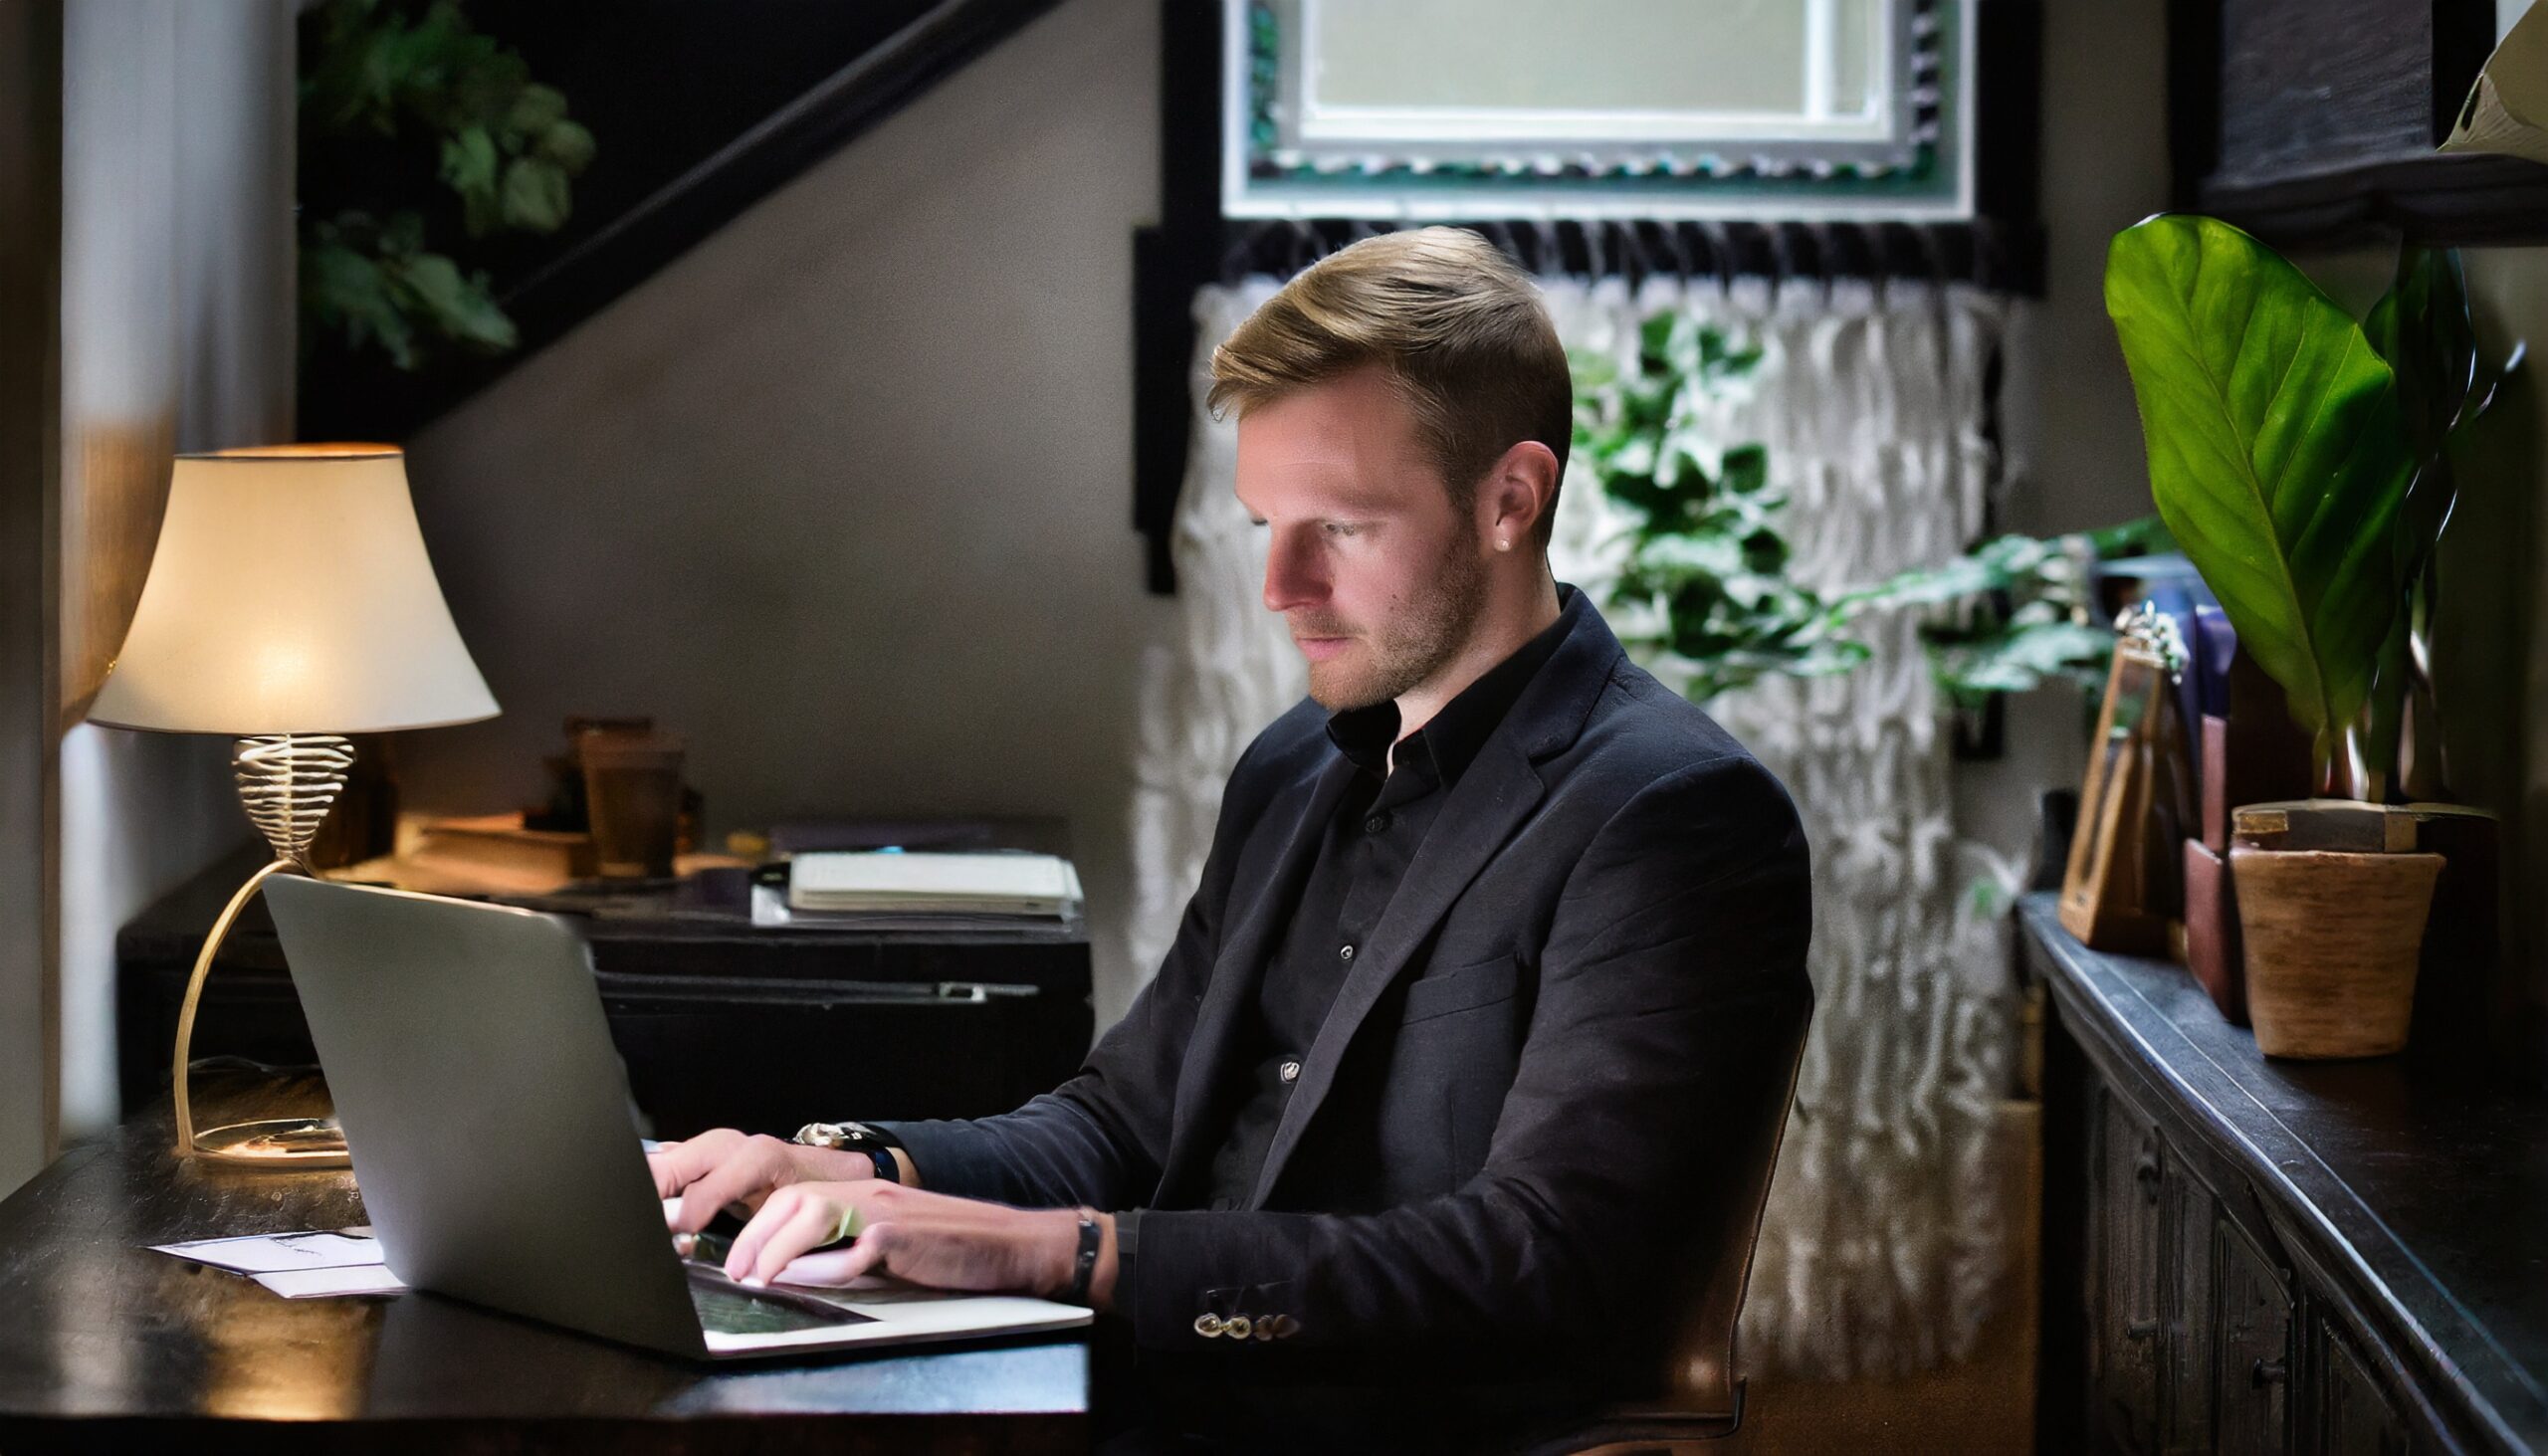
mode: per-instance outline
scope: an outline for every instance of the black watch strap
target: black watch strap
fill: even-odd
[[[903,1182],[902,1169],[892,1150],[900,1146],[900,1140],[885,1132],[859,1123],[828,1124],[816,1123],[801,1127],[791,1140],[798,1144],[866,1153],[874,1165],[876,1177],[898,1183]]]
[[[1084,1305],[1089,1303],[1092,1281],[1103,1243],[1103,1228],[1096,1214],[1083,1208],[1079,1213],[1078,1238],[1072,1282],[1066,1297],[1068,1303]]]

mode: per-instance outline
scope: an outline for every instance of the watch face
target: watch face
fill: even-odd
[[[869,1149],[890,1146],[890,1141],[864,1124],[852,1122],[841,1124],[810,1124],[799,1130],[793,1141],[801,1144],[829,1148]]]

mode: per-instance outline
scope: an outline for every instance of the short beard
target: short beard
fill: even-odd
[[[1432,580],[1391,619],[1376,624],[1364,639],[1370,658],[1356,669],[1343,660],[1310,664],[1310,695],[1331,713],[1366,708],[1403,696],[1433,677],[1466,647],[1488,593],[1488,566],[1462,536],[1454,535]]]

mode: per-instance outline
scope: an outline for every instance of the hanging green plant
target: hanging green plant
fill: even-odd
[[[329,336],[355,351],[376,347],[400,370],[421,369],[440,347],[499,354],[518,345],[516,328],[494,298],[485,271],[467,267],[429,236],[427,195],[439,189],[457,209],[457,230],[473,242],[508,232],[551,234],[571,216],[571,180],[591,164],[595,143],[557,91],[533,81],[522,56],[474,28],[454,0],[418,7],[389,0],[329,0],[305,19],[300,124],[307,180],[318,158],[320,187],[303,198],[301,290],[305,349]]]
[[[1848,625],[1865,612],[1904,606],[1951,608],[1921,628],[1935,682],[1959,707],[1978,707],[1994,693],[2028,691],[2050,680],[2071,681],[2090,693],[2100,688],[2115,636],[2088,599],[2088,567],[2096,560],[2173,548],[2158,518],[2046,539],[2004,535],[1951,560],[1825,597],[1790,576],[1790,548],[1781,523],[1787,499],[1771,487],[1768,451],[1759,443],[1722,444],[1704,423],[1725,394],[1750,387],[1763,352],[1686,314],[1666,313],[1644,320],[1633,364],[1591,352],[1572,358],[1577,397],[1576,457],[1633,522],[1614,598],[1646,603],[1662,629],[1639,644],[1670,652],[1686,665],[1688,695],[1699,701],[1772,675],[1808,677],[1845,673],[1871,655]]]
[[[2119,524],[2047,538],[2002,535],[1942,564],[1905,571],[1884,582],[1844,593],[1832,605],[1844,621],[1876,609],[1910,606],[1948,606],[1950,615],[1921,625],[1935,683],[1960,709],[1980,709],[1993,694],[2029,691],[2052,681],[2066,682],[2092,696],[2102,690],[2116,635],[2091,597],[2094,563],[2176,549],[2163,520],[2154,516]]]
[[[1628,511],[1633,522],[1615,597],[1652,604],[1663,631],[1642,645],[1669,651],[1685,664],[1687,696],[1700,701],[1771,675],[1817,676],[1848,671],[1869,656],[1818,594],[1790,575],[1790,546],[1778,520],[1786,499],[1771,486],[1767,449],[1757,443],[1722,445],[1703,424],[1705,403],[1722,391],[1742,387],[1759,366],[1762,351],[1686,314],[1668,313],[1644,321],[1632,365],[1590,353],[1573,360],[1578,402],[1574,448],[1609,500]]]

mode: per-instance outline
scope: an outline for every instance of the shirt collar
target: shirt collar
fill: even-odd
[[[1474,680],[1406,739],[1399,761],[1418,751],[1429,757],[1437,778],[1446,789],[1456,781],[1566,636],[1585,599],[1579,589],[1569,583],[1556,584],[1561,608],[1558,619],[1518,650]],[[1387,772],[1389,748],[1396,741],[1401,713],[1392,699],[1372,706],[1335,712],[1328,721],[1328,733],[1340,751],[1360,767],[1377,775]]]

